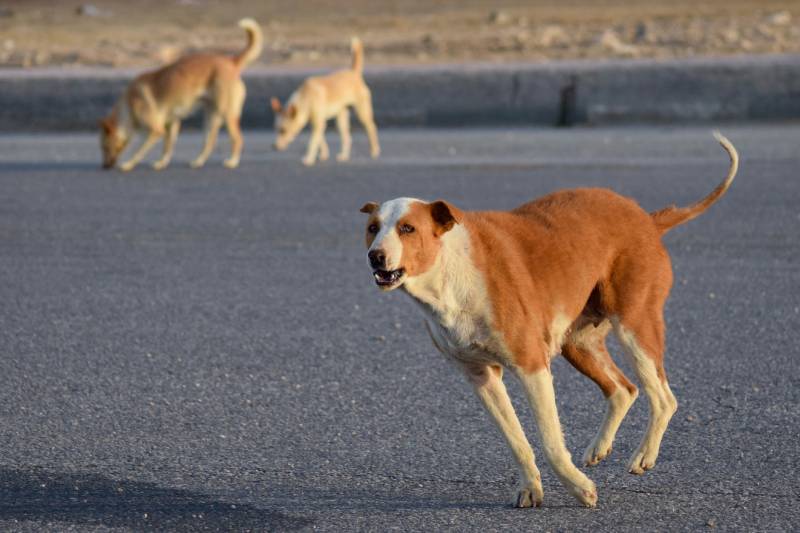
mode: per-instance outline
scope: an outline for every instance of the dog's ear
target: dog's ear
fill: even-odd
[[[289,115],[290,119],[294,119],[297,113],[297,109],[296,105],[294,103],[287,105],[287,111]]]
[[[108,117],[103,118],[98,121],[98,126],[107,134],[112,132],[113,128],[111,121]]]
[[[362,206],[360,210],[360,212],[369,214],[373,214],[379,207],[379,204],[376,202],[368,202]]]
[[[438,200],[430,204],[431,211],[431,215],[436,225],[435,234],[437,236],[441,235],[452,229],[454,225],[461,222],[463,214],[460,210],[447,202],[442,200]]]
[[[282,110],[282,106],[279,99],[275,97],[272,97],[270,101],[271,107],[274,113],[278,113]]]

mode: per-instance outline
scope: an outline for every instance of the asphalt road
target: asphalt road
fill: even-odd
[[[384,158],[369,161],[364,136],[358,131],[352,163],[302,168],[298,143],[285,154],[269,153],[267,133],[247,133],[243,167],[233,172],[222,169],[220,149],[207,168],[195,172],[186,166],[200,145],[198,133],[182,135],[173,167],[159,174],[145,167],[128,174],[100,171],[96,137],[82,134],[0,137],[0,530],[428,530],[793,530],[800,522],[800,369],[797,336],[800,319],[800,125],[723,127],[742,154],[741,171],[727,196],[703,216],[666,236],[677,280],[667,307],[668,336],[667,369],[680,407],[666,435],[656,469],[639,478],[625,473],[625,463],[646,427],[646,401],[639,399],[621,428],[612,456],[587,472],[599,487],[599,507],[588,511],[567,495],[543,460],[530,414],[514,381],[510,390],[540,459],[546,496],[543,508],[519,510],[508,505],[516,474],[510,453],[465,383],[431,346],[415,307],[400,293],[382,294],[374,287],[364,258],[362,203],[404,195],[447,199],[464,209],[507,208],[560,187],[606,186],[637,199],[647,209],[690,202],[708,193],[725,175],[728,160],[707,129],[642,129],[383,131]],[[600,424],[604,409],[600,391],[560,359],[554,363],[557,397],[568,446],[578,458]]]

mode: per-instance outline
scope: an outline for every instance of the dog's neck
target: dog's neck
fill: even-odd
[[[438,317],[443,326],[464,313],[473,313],[486,305],[486,289],[481,275],[475,267],[471,257],[469,233],[463,225],[457,224],[440,238],[442,245],[434,265],[425,273],[409,278],[403,283],[403,289],[417,302]]]
[[[298,132],[303,130],[310,120],[311,116],[311,103],[308,97],[302,97],[297,91],[291,95],[289,100],[287,101],[287,105],[295,105],[297,115],[295,119],[298,125]]]
[[[134,127],[126,95],[123,95],[117,102],[113,108],[111,114],[111,118],[115,123],[121,136],[126,139],[130,138],[134,132]]]

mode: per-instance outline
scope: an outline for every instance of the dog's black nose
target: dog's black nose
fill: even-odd
[[[385,265],[386,256],[382,250],[371,250],[368,254],[369,261],[372,268],[377,269],[384,269]]]

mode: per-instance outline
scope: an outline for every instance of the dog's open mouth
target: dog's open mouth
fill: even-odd
[[[405,273],[405,269],[401,268],[396,270],[388,271],[378,269],[373,272],[374,279],[377,285],[383,288],[388,288],[397,284],[401,280]]]

